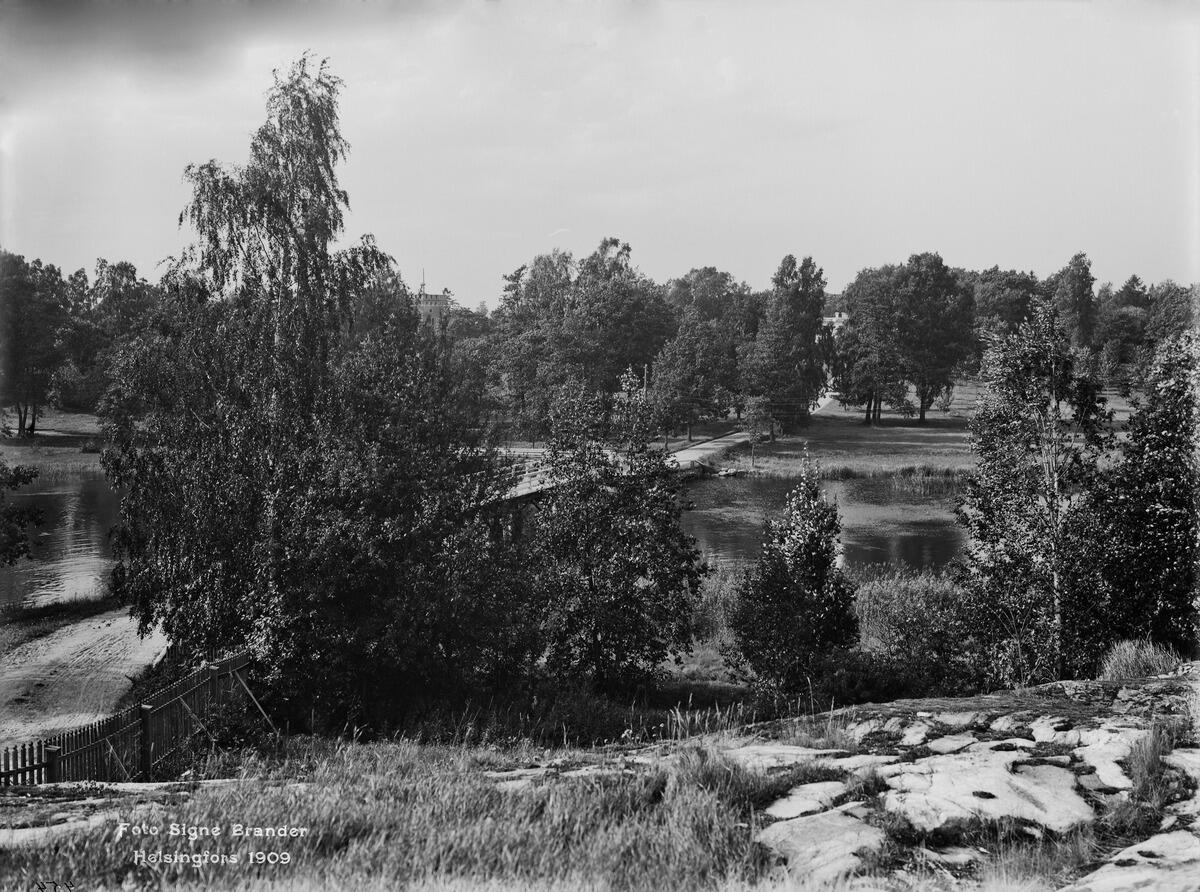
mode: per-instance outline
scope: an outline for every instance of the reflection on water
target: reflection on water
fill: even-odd
[[[40,603],[96,594],[104,573],[112,562],[109,532],[119,519],[119,498],[102,475],[83,475],[32,484],[9,496],[16,503],[33,504],[43,512],[43,526],[33,532],[33,557],[12,567],[0,567],[0,603]],[[964,535],[953,517],[951,498],[896,489],[885,477],[823,482],[826,493],[837,501],[843,527],[842,539],[845,562],[850,566],[885,562],[920,567],[941,567],[959,553]],[[713,565],[756,559],[760,546],[765,518],[777,516],[793,481],[769,478],[708,478],[689,484],[685,492],[696,508],[683,514],[684,529],[696,536],[706,560]]]
[[[928,495],[898,487],[885,477],[822,482],[822,488],[831,499],[836,499],[842,522],[843,555],[847,566],[884,563],[905,564],[915,567],[941,567],[959,554],[964,535],[954,519],[952,498],[945,495]],[[759,553],[765,519],[776,518],[794,481],[774,478],[705,478],[689,485],[684,493],[696,506],[683,514],[683,527],[697,539],[705,559],[712,565],[755,560]]]
[[[31,505],[42,510],[42,526],[31,529],[32,547],[31,558],[10,567],[0,567],[0,604],[24,601],[34,604],[97,595],[103,573],[112,563],[109,531],[118,522],[119,498],[103,476],[90,474],[38,481],[6,495],[14,504]]]

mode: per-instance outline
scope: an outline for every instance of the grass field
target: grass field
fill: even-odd
[[[39,421],[36,437],[27,439],[10,436],[0,439],[0,459],[9,465],[21,465],[39,469],[39,479],[44,480],[73,475],[88,474],[101,474],[99,450],[101,435],[99,423],[95,415],[48,410]],[[4,419],[11,426],[11,416]]]
[[[977,382],[965,382],[957,386],[948,411],[931,408],[924,425],[895,411],[884,411],[879,424],[864,425],[862,411],[833,402],[814,415],[801,431],[758,444],[754,450],[753,473],[762,476],[794,476],[805,451],[820,464],[822,476],[828,479],[862,476],[953,477],[970,472],[976,462],[970,450],[969,419],[983,390]],[[1131,409],[1129,401],[1112,391],[1106,394],[1118,430],[1127,422]],[[736,450],[722,462],[722,467],[747,472],[752,471],[749,447]]]

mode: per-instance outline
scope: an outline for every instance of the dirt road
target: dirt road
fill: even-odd
[[[144,639],[137,637],[136,624],[123,607],[63,628],[0,655],[0,746],[21,742],[87,724],[111,714],[120,697],[129,689],[132,677],[151,664],[166,647],[166,639],[158,632]]]

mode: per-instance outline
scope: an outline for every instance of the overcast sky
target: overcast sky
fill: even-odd
[[[346,235],[373,233],[410,283],[449,288],[468,306],[497,300],[503,274],[556,246],[586,255],[608,234],[632,243],[634,263],[658,281],[710,264],[764,288],[783,254],[812,255],[838,291],[860,270],[933,249],[953,266],[1016,268],[1049,275],[1079,250],[1089,253],[1097,280],[1200,281],[1200,3],[976,2],[516,2],[240,4],[23,4],[0,3],[0,246],[74,270],[102,258],[131,260],[151,279],[159,262],[191,239],[176,223],[188,195],[180,174],[189,161],[244,161],[251,131],[260,123],[271,74],[309,48],[345,80],[341,126],[353,149],[341,176],[352,200]]]

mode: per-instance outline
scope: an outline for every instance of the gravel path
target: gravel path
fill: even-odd
[[[133,677],[155,661],[167,645],[161,632],[139,639],[136,623],[123,607],[71,625],[21,645],[0,656],[0,746],[27,741],[94,722],[111,714],[122,695],[131,687]]]

